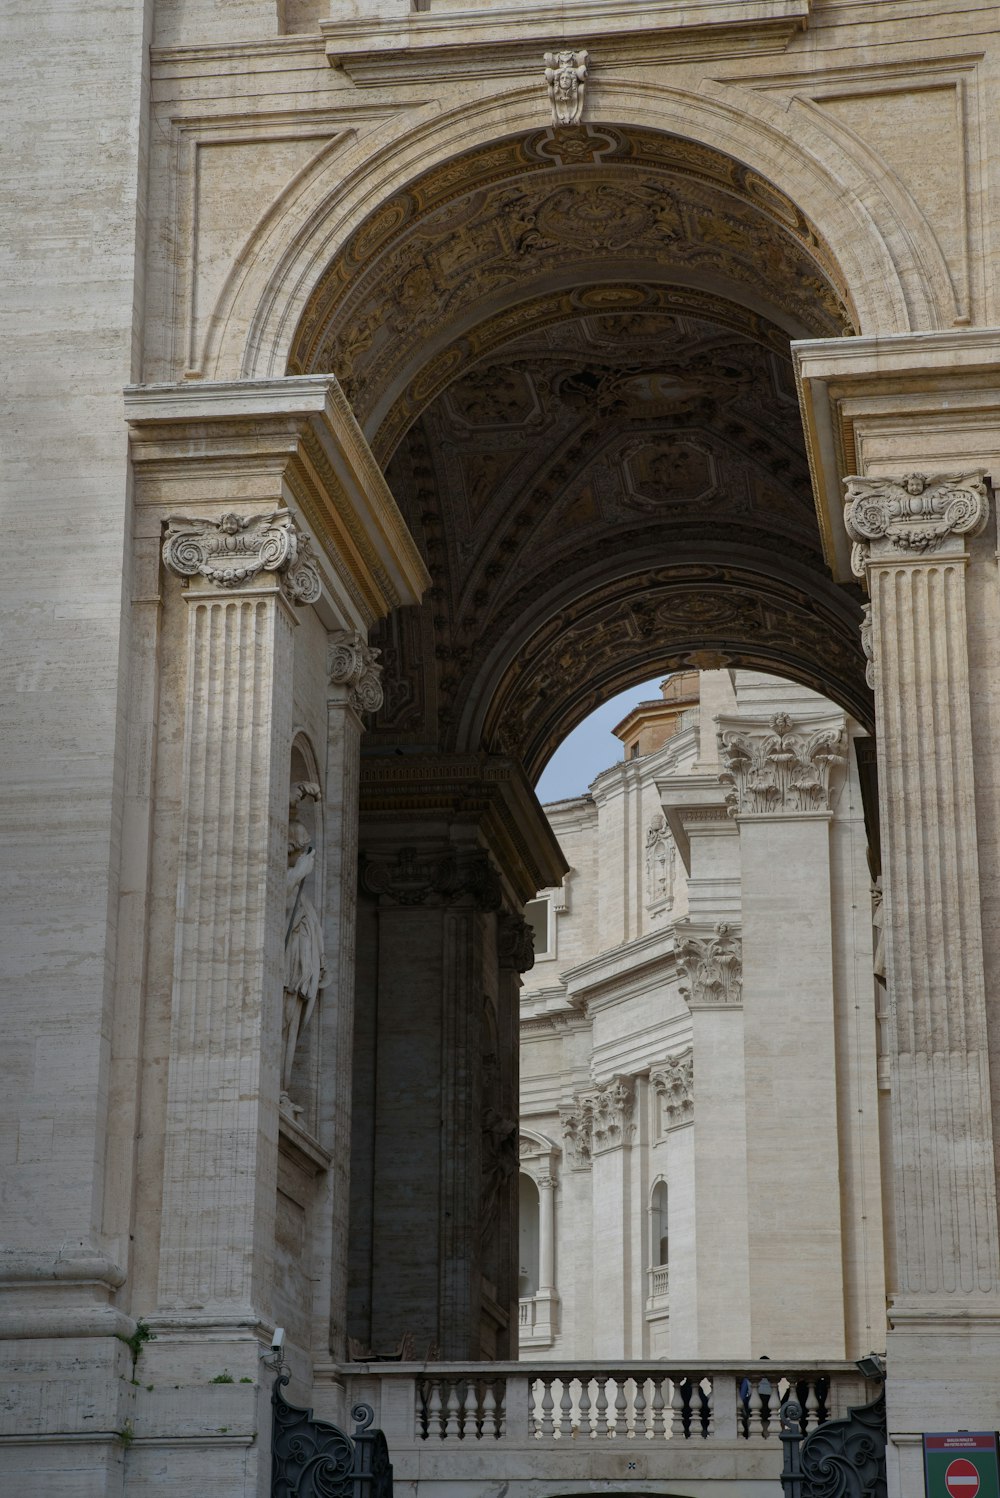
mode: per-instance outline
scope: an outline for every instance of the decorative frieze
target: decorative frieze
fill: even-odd
[[[989,513],[989,494],[984,470],[975,470],[967,474],[928,476],[914,471],[898,479],[851,476],[844,480],[846,489],[844,523],[852,544],[852,571],[862,577],[869,560],[888,553],[921,554],[938,550],[949,536],[977,535],[985,527]]]
[[[690,1122],[693,1117],[693,1052],[690,1048],[684,1052],[670,1056],[662,1063],[650,1069],[650,1082],[660,1102],[661,1115],[665,1129],[669,1130]]]
[[[703,939],[684,933],[683,926],[678,925],[677,963],[686,983],[680,987],[680,992],[689,1008],[704,1007],[734,1006],[742,1003],[742,941],[727,922],[715,925],[715,935]]]
[[[845,763],[845,735],[842,717],[832,724],[829,719],[820,726],[796,725],[787,714],[778,713],[762,724],[726,727],[723,719],[719,736],[720,754],[725,767],[719,777],[721,785],[731,787],[725,796],[730,815],[770,813],[828,812],[831,808],[832,771]]]
[[[286,509],[259,515],[244,516],[230,511],[217,518],[171,516],[168,522],[161,554],[166,568],[184,579],[199,576],[219,588],[231,590],[244,589],[263,572],[275,573],[283,590],[291,601],[302,606],[318,601],[321,591],[320,574],[309,554],[310,540],[301,532]]]
[[[547,52],[544,56],[545,69],[544,73],[551,109],[553,127],[580,125],[582,118],[586,80],[588,76],[588,51],[561,50],[556,52]]]
[[[618,1076],[602,1086],[575,1094],[573,1109],[560,1111],[564,1146],[570,1165],[576,1169],[589,1167],[595,1155],[620,1147],[629,1142],[634,1134],[634,1086],[628,1078]]]
[[[363,855],[361,863],[361,884],[368,893],[388,898],[399,905],[452,904],[468,897],[479,910],[490,911],[499,909],[502,894],[500,879],[486,852],[480,849],[459,850],[423,856],[413,847],[404,847],[392,858]]]
[[[375,713],[382,706],[383,692],[381,681],[382,668],[378,663],[380,650],[369,645],[359,630],[345,630],[331,632],[328,642],[327,675],[331,687],[343,689],[351,706],[360,714],[364,712]]]

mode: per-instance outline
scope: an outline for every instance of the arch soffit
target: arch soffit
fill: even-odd
[[[938,327],[946,272],[933,231],[910,199],[890,202],[849,130],[816,127],[807,110],[783,109],[768,99],[728,85],[706,84],[699,95],[661,85],[608,80],[593,90],[592,115],[621,125],[678,135],[732,156],[773,183],[819,228],[853,295],[862,334],[893,333]],[[412,128],[401,137],[398,115],[346,152],[317,164],[311,183],[298,182],[269,208],[227,280],[209,331],[205,372],[210,379],[280,377],[285,371],[297,324],[324,270],[353,233],[382,204],[434,166],[508,135],[540,128],[537,88],[511,90],[478,106],[465,105],[441,115],[428,106],[410,116]]]

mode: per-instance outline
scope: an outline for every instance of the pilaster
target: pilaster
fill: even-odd
[[[839,1176],[835,1016],[833,982],[830,827],[832,795],[841,778],[847,744],[843,714],[795,721],[782,713],[765,720],[718,718],[723,785],[731,813],[739,829],[742,901],[742,990],[745,1057],[746,1142],[752,1355],[803,1358],[820,1346],[828,1356],[844,1356],[843,1257],[840,1193],[830,1188]]]
[[[995,648],[998,613],[989,473],[1000,461],[1000,399],[995,330],[954,330],[940,334],[798,348],[797,354],[831,555],[843,577],[849,565],[870,594],[865,646],[876,709],[890,1102],[891,1255],[887,1391],[891,1495],[909,1493],[920,1482],[918,1431],[945,1427],[957,1407],[969,1428],[993,1428],[1000,1420],[1000,1404],[991,1370],[1000,1352],[1000,1258],[998,1254],[995,1129],[998,1043],[987,1002],[1000,959],[990,891],[997,888],[1000,803],[993,765],[997,726],[998,666]]]

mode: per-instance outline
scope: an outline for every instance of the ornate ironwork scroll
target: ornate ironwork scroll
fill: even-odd
[[[288,1374],[280,1373],[275,1380],[272,1393],[272,1471],[271,1498],[393,1498],[393,1474],[383,1431],[370,1428],[375,1414],[369,1405],[356,1404],[350,1415],[355,1424],[352,1438],[333,1424],[314,1418],[312,1411],[287,1404],[280,1389],[288,1382]]]
[[[783,1405],[781,1438],[784,1452],[782,1480],[785,1498],[887,1498],[886,1462],[885,1455],[887,1438],[885,1390],[869,1405],[849,1408],[848,1416],[824,1422],[801,1440],[801,1405],[792,1397]]]

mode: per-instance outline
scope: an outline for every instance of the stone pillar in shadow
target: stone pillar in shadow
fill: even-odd
[[[363,758],[355,1042],[349,1331],[357,1354],[369,1347],[381,1356],[399,1349],[457,1359],[507,1356],[516,1344],[517,1063],[519,970],[531,957],[519,909],[539,889],[559,882],[566,866],[521,771],[509,762],[470,756],[458,759]]]

